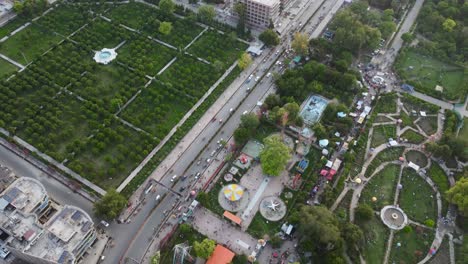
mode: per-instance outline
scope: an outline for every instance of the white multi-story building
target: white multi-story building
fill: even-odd
[[[270,21],[274,22],[278,19],[280,12],[280,0],[245,0],[241,1],[246,5],[246,21],[248,25],[261,28],[265,28],[270,25]]]
[[[16,180],[0,195],[0,242],[18,258],[22,259],[29,263],[42,264],[75,264],[96,239],[96,234],[93,221],[89,215],[79,208],[67,205],[63,206],[57,205],[51,210],[49,198],[45,189],[41,183],[35,179],[23,177]]]

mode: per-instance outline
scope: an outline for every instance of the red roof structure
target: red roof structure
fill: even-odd
[[[228,211],[225,211],[223,214],[224,217],[228,219],[234,223],[238,225],[240,225],[242,221],[241,218],[240,218],[237,216]]]
[[[235,255],[235,253],[231,251],[227,248],[220,245],[217,245],[210,258],[207,260],[206,264],[227,264],[231,263]]]
[[[320,175],[325,176],[328,174],[328,171],[324,169],[322,169],[320,173]]]

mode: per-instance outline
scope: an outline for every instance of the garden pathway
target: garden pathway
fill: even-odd
[[[197,40],[209,29],[206,26],[203,31],[198,34],[185,48],[184,46],[184,50],[186,50]]]
[[[26,67],[25,66],[21,64],[6,56],[0,53],[0,57],[5,60],[13,64],[18,67],[22,70]]]

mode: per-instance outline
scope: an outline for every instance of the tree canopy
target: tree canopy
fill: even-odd
[[[285,169],[285,167],[291,156],[290,150],[282,141],[280,135],[273,135],[264,139],[264,143],[265,147],[260,154],[260,159],[263,172],[268,175],[273,176],[279,176],[281,172]]]
[[[201,258],[206,259],[210,257],[214,250],[216,245],[216,242],[213,240],[206,238],[201,242],[194,242],[194,244],[193,248],[195,252],[196,256]]]
[[[459,213],[467,218],[468,214],[468,179],[467,177],[463,177],[458,181],[457,181],[455,185],[446,192],[447,200],[451,203],[457,205]]]
[[[243,70],[247,68],[252,62],[252,57],[247,52],[243,52],[241,56],[238,61],[238,64],[239,68]]]
[[[171,0],[160,0],[159,5],[160,10],[165,13],[168,14],[172,14],[175,10],[176,6],[174,2]]]
[[[308,37],[306,34],[298,32],[297,31],[294,35],[294,38],[291,44],[291,48],[298,54],[304,56],[308,55],[309,51],[309,44]]]
[[[216,12],[213,6],[209,5],[203,5],[198,8],[198,15],[201,20],[204,21],[210,22],[211,21],[215,18],[216,14]]]
[[[172,23],[170,22],[161,22],[159,26],[159,32],[164,35],[169,35],[172,30]]]
[[[265,45],[269,47],[278,45],[280,43],[280,39],[277,33],[272,29],[266,29],[266,30],[262,32],[259,36],[259,38]]]
[[[107,220],[115,219],[125,207],[127,205],[127,201],[124,196],[119,193],[114,189],[110,189],[101,199],[94,204],[94,211],[97,216]]]

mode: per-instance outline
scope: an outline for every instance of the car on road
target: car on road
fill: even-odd
[[[195,176],[195,179],[198,179],[201,174],[200,172],[197,172]]]
[[[231,113],[235,110],[232,108],[230,108],[229,111]]]
[[[209,163],[211,162],[211,159],[206,159],[206,162]]]
[[[182,179],[183,182],[186,178],[187,179],[188,176],[187,175],[183,175],[181,179]]]
[[[258,76],[255,78],[255,82],[259,82],[258,81],[260,78],[260,76]]]
[[[158,194],[155,198],[156,201],[160,200],[161,196],[159,195]]]
[[[103,220],[101,220],[100,223],[101,226],[105,227],[109,227],[109,223]]]
[[[174,182],[176,180],[177,176],[178,175],[173,175],[171,178],[171,182]]]
[[[249,112],[247,110],[243,112],[243,115],[245,115]]]
[[[182,192],[187,188],[183,186],[179,188],[179,192]]]
[[[270,73],[272,72],[268,72],[266,76],[267,77],[269,78],[272,74]]]

